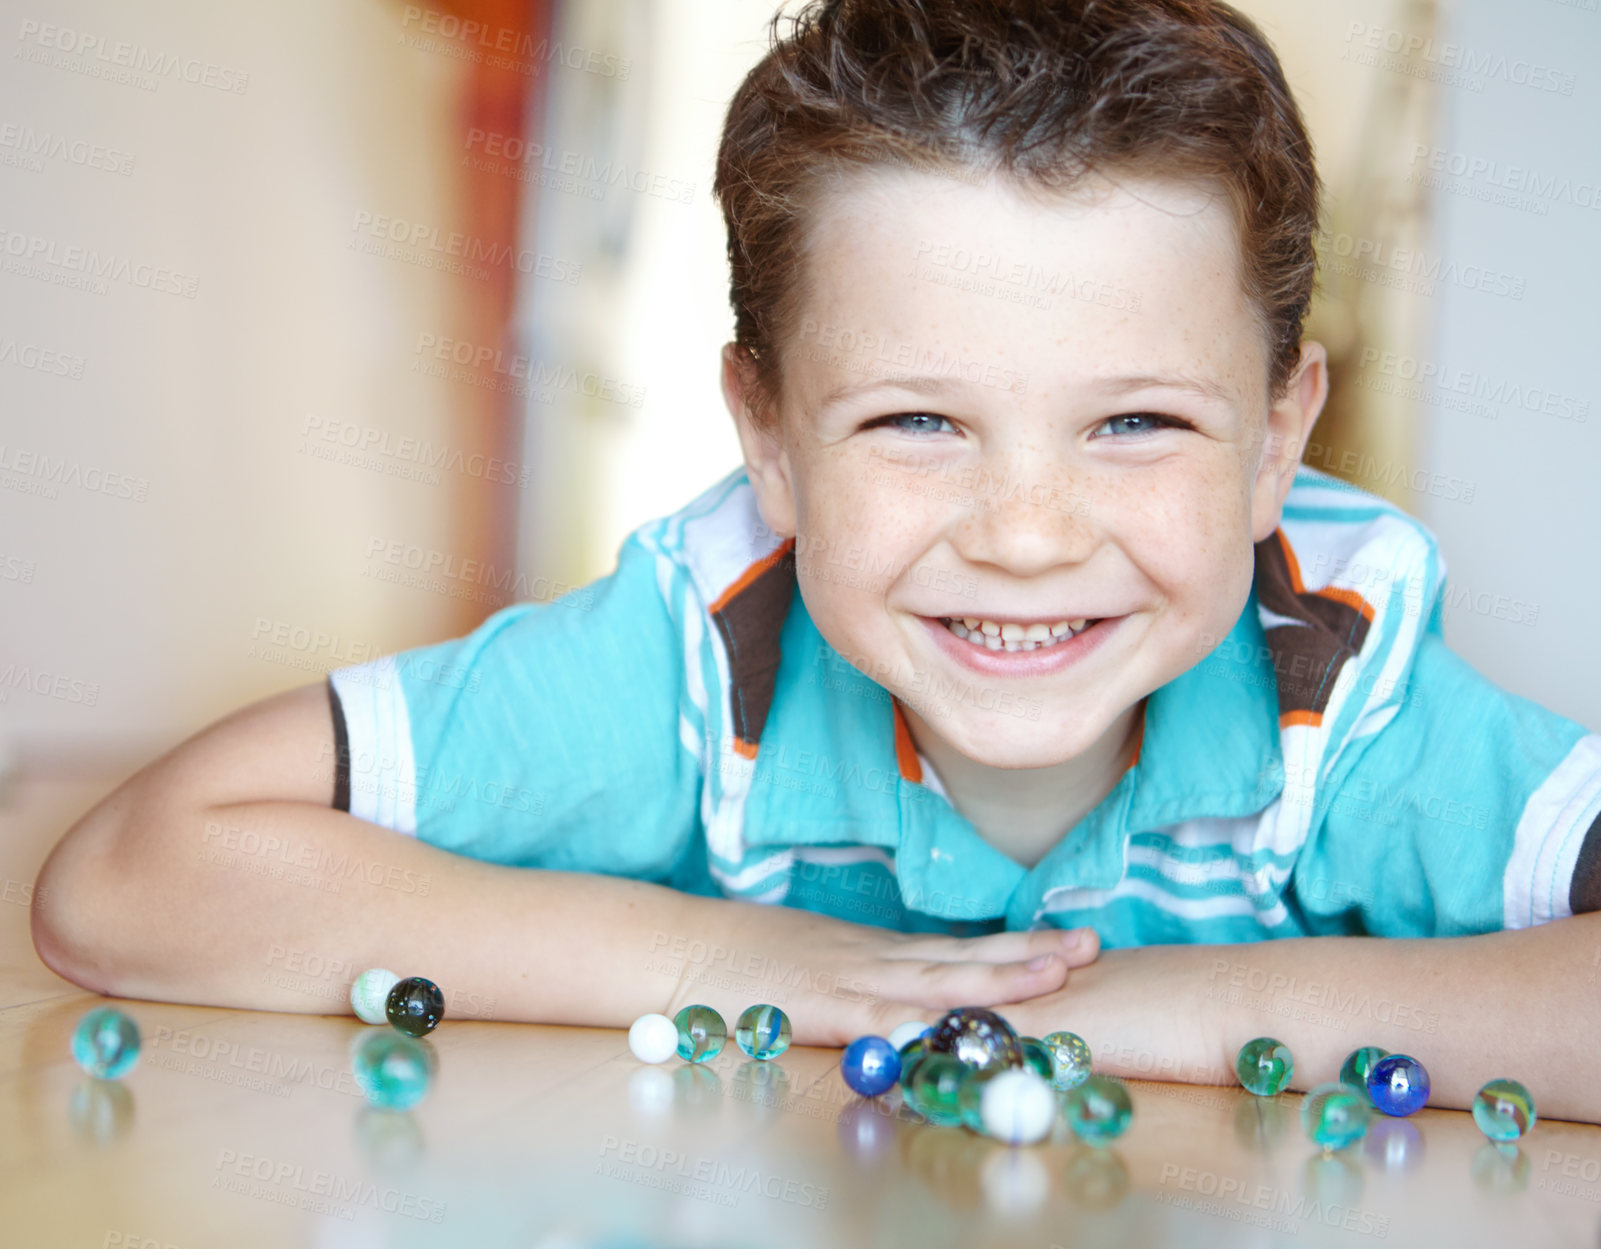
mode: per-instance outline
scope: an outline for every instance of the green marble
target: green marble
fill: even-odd
[[[909,1042],[899,1050],[901,1065],[900,1083],[904,1089],[910,1089],[911,1077],[916,1068],[928,1055],[926,1034]]]
[[[1120,1081],[1108,1076],[1091,1074],[1069,1092],[1063,1100],[1063,1115],[1074,1134],[1089,1144],[1098,1145],[1111,1141],[1122,1134],[1128,1128],[1132,1115],[1132,1103],[1126,1086]]]
[[[1257,1096],[1270,1097],[1276,1095],[1288,1085],[1293,1072],[1293,1058],[1288,1048],[1281,1042],[1271,1037],[1260,1037],[1248,1042],[1242,1047],[1236,1061],[1236,1073],[1243,1087]]]
[[[932,1123],[946,1126],[959,1124],[962,1120],[960,1096],[963,1083],[972,1073],[972,1069],[952,1055],[935,1053],[929,1055],[917,1064],[907,1088],[906,1099],[912,1108]]]
[[[781,1055],[791,1045],[792,1029],[788,1016],[777,1006],[759,1004],[746,1009],[736,1022],[735,1039],[740,1050],[753,1059],[768,1061]]]
[[[690,1064],[708,1062],[720,1053],[727,1039],[726,1024],[718,1012],[704,1005],[689,1005],[679,1011],[673,1020],[678,1031],[677,1054]]]
[[[1033,1070],[1048,1082],[1054,1079],[1055,1062],[1051,1051],[1042,1040],[1032,1037],[1020,1037],[1019,1042],[1025,1067]]]
[[[962,1124],[977,1132],[983,1133],[981,1105],[984,1089],[993,1079],[1009,1068],[994,1067],[985,1069],[969,1070],[958,1089],[958,1108]]]
[[[1342,1149],[1361,1139],[1366,1134],[1371,1118],[1371,1105],[1364,1091],[1341,1081],[1321,1083],[1308,1092],[1301,1106],[1302,1125],[1308,1136],[1326,1151]]]
[[[1476,1124],[1489,1140],[1498,1144],[1516,1142],[1531,1130],[1537,1119],[1535,1103],[1528,1089],[1518,1081],[1502,1078],[1487,1082],[1474,1097],[1471,1110]]]
[[[88,1011],[79,1021],[70,1040],[71,1053],[78,1064],[87,1074],[98,1079],[111,1080],[119,1079],[130,1071],[138,1059],[141,1045],[140,1033],[134,1019],[115,1007],[100,1007]]]
[[[1092,1059],[1090,1048],[1084,1040],[1074,1032],[1056,1031],[1047,1035],[1043,1042],[1052,1054],[1054,1065],[1051,1082],[1058,1091],[1066,1091],[1080,1085],[1090,1075]]]
[[[432,1071],[431,1054],[425,1043],[409,1035],[387,1031],[367,1034],[356,1048],[352,1061],[355,1080],[372,1106],[387,1110],[407,1110],[420,1101],[429,1087]]]
[[[1374,1065],[1381,1059],[1388,1056],[1388,1051],[1376,1046],[1363,1046],[1351,1052],[1342,1063],[1338,1078],[1340,1082],[1360,1089],[1367,1097],[1367,1078]]]

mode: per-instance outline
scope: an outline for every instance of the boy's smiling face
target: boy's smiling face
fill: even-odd
[[[1309,343],[1285,399],[1269,402],[1267,341],[1240,285],[1237,234],[1227,200],[1188,183],[1100,179],[1067,197],[1026,196],[1007,182],[969,183],[929,174],[875,170],[827,197],[813,225],[796,332],[784,345],[774,435],[753,424],[741,390],[748,383],[732,348],[725,352],[725,385],[765,522],[797,541],[797,584],[822,637],[915,711],[914,733],[932,733],[970,759],[993,768],[1043,768],[1065,763],[1128,726],[1131,707],[1202,659],[1238,619],[1253,581],[1252,543],[1272,534],[1297,460],[1326,391],[1322,348]],[[944,622],[1045,625],[1053,643],[1009,652],[964,640]]]

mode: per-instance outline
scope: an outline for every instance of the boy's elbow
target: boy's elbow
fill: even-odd
[[[117,903],[127,884],[120,889],[100,870],[108,856],[107,849],[108,829],[86,827],[88,817],[63,837],[39,871],[30,900],[30,930],[35,950],[42,963],[58,976],[89,991],[113,996],[117,994],[116,955]]]

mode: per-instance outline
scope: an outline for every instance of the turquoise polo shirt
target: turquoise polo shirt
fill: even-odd
[[[971,934],[1052,926],[1095,926],[1105,947],[1329,934],[1454,935],[1522,927],[1601,907],[1601,736],[1486,681],[1444,645],[1440,613],[1446,570],[1431,532],[1388,502],[1302,467],[1275,534],[1257,545],[1253,591],[1231,630],[1202,661],[1144,699],[1137,754],[1112,791],[1031,869],[990,845],[952,804],[911,738],[899,700],[834,650],[816,629],[795,586],[793,547],[763,526],[745,470],[738,469],[680,511],[639,528],[623,543],[615,572],[554,602],[509,605],[464,637],[329,673],[338,765],[335,806],[452,852],[506,865],[624,875],[700,894],[797,907],[898,930]],[[999,709],[1032,719],[1040,708],[1024,694],[951,687],[928,696],[1008,699]]]

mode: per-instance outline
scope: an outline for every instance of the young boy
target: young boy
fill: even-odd
[[[1443,562],[1427,529],[1387,503],[1297,465],[1328,388],[1323,348],[1300,338],[1313,278],[1318,186],[1306,134],[1270,47],[1244,18],[1212,0],[1033,0],[1008,6],[879,0],[810,5],[739,90],[726,121],[716,183],[728,226],[736,331],[722,373],[746,463],[679,512],[635,531],[611,575],[555,603],[502,609],[466,638],[349,668],[225,718],[131,779],[70,831],[43,870],[35,940],[46,963],[84,986],[120,995],[282,1010],[328,1010],[362,967],[428,975],[479,1015],[612,1026],[702,1000],[731,1018],[757,1000],[785,1006],[801,1043],[838,1044],[956,1004],[1001,1005],[1022,1032],[1079,1031],[1111,1073],[1227,1082],[1240,1044],[1270,1033],[1296,1054],[1295,1088],[1329,1079],[1358,1044],[1415,1054],[1432,1069],[1435,1105],[1462,1107],[1489,1077],[1523,1079],[1546,1115],[1601,1120],[1594,980],[1601,891],[1601,737],[1483,681],[1440,638]],[[262,975],[293,958],[339,968],[321,996]],[[257,870],[264,858],[340,888],[290,889]]]

